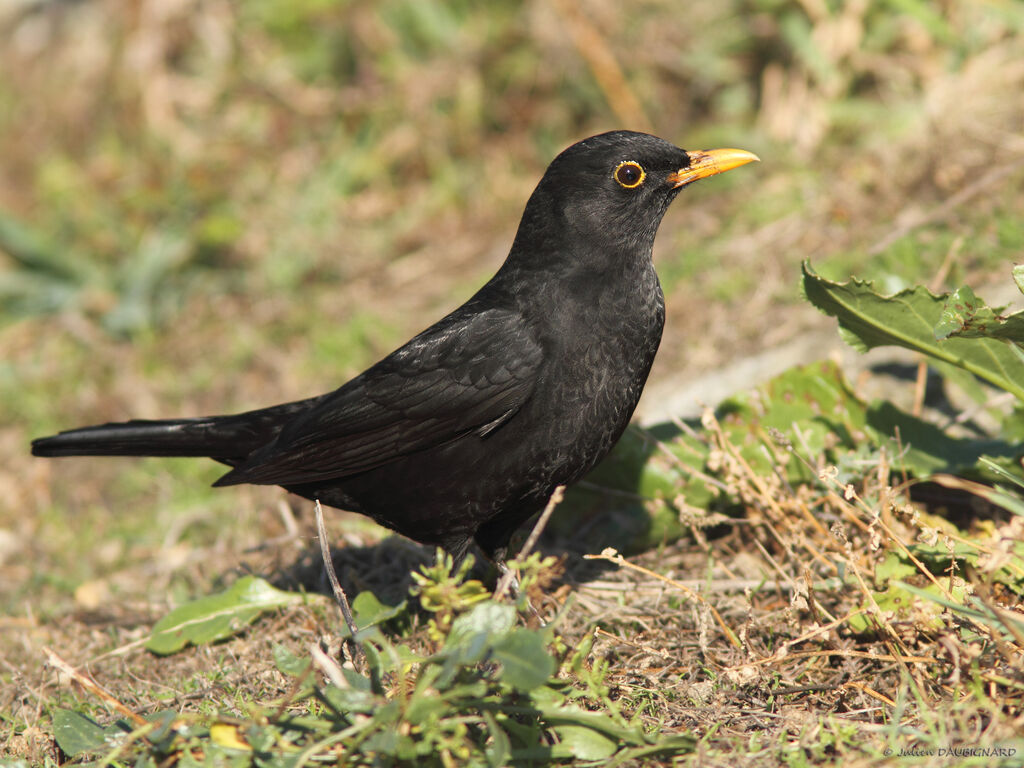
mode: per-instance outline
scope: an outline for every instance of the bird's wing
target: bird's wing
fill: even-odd
[[[531,397],[544,353],[519,315],[509,310],[491,309],[459,317],[459,311],[427,330],[330,395],[282,429],[277,439],[260,449],[217,482],[217,486],[246,483],[286,485],[335,479],[373,469],[410,453],[437,446],[470,433],[483,436],[504,424]]]

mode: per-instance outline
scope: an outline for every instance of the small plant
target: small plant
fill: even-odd
[[[450,556],[440,553],[435,564],[422,569],[411,592],[433,616],[427,632],[436,649],[422,655],[386,638],[374,625],[358,633],[369,669],[365,675],[341,666],[317,646],[306,659],[279,644],[273,651],[279,672],[295,680],[289,697],[254,709],[248,718],[212,717],[166,711],[136,721],[119,720],[105,728],[78,711],[56,710],[53,714],[57,742],[72,759],[133,760],[141,766],[176,762],[186,754],[195,765],[250,764],[295,767],[329,762],[339,765],[381,765],[494,766],[565,763],[576,760],[610,760],[615,763],[656,755],[666,756],[690,751],[695,741],[687,735],[652,733],[620,712],[601,680],[603,666],[587,664],[592,641],[590,634],[573,650],[558,636],[556,625],[533,630],[519,625],[516,607],[495,601],[480,582],[464,580],[472,564],[467,561],[452,575]],[[549,563],[534,555],[521,563],[526,585]],[[360,623],[360,602],[381,605],[365,591],[352,604]]]
[[[473,606],[489,598],[490,594],[479,580],[464,580],[474,564],[473,555],[467,555],[456,572],[452,571],[452,556],[438,549],[435,564],[430,566],[422,566],[421,572],[411,574],[415,583],[409,593],[419,598],[421,607],[435,615],[428,623],[428,635],[436,642],[443,640],[450,631],[455,616],[464,612]]]

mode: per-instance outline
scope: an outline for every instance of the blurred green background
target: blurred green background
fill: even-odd
[[[668,214],[654,254],[667,294],[669,322],[654,379],[681,381],[822,326],[827,321],[800,302],[798,264],[808,257],[828,277],[869,276],[889,287],[1002,279],[1024,250],[1024,4],[1013,0],[694,0],[513,2],[193,0],[9,0],[0,7],[0,506],[0,605],[6,612],[53,611],[84,581],[129,594],[218,573],[217,559],[280,533],[282,492],[270,489],[209,490],[220,469],[210,461],[104,460],[40,461],[27,455],[30,437],[70,426],[121,419],[227,412],[303,397],[331,389],[469,296],[501,264],[529,193],[554,154],[581,137],[616,128],[647,130],[687,148],[737,146],[757,152],[764,162],[689,189]],[[353,520],[344,530],[373,537],[366,523]]]

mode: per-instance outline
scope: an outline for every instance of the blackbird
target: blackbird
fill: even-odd
[[[685,185],[759,159],[749,152],[733,149],[688,152],[652,135],[616,131],[593,136],[567,148],[553,160],[527,203],[509,255],[497,273],[465,303],[333,393],[234,415],[114,423],[71,430],[32,442],[35,456],[109,455],[210,457],[232,468],[213,485],[276,484],[303,497],[362,514],[418,542],[442,547],[460,561],[474,539],[486,556],[501,564],[513,532],[544,505],[556,486],[575,483],[604,457],[622,434],[638,402],[661,339],[665,314],[663,293],[651,260],[654,237],[668,206]]]

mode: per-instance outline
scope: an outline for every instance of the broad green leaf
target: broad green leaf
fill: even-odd
[[[863,351],[879,346],[894,345],[901,346],[963,368],[1024,400],[1024,363],[1014,347],[994,338],[957,338],[935,339],[935,329],[941,319],[946,297],[935,295],[922,286],[905,290],[891,296],[884,296],[873,290],[870,284],[855,279],[845,283],[837,283],[820,278],[805,261],[803,268],[803,290],[808,300],[822,311],[839,319],[841,333],[848,343]]]
[[[54,737],[62,750],[68,755],[72,757],[85,752],[89,752],[109,746],[105,729],[91,719],[73,710],[59,709],[54,711],[52,717],[54,732]]]
[[[443,650],[438,657],[441,662],[441,671],[436,681],[436,687],[443,689],[451,685],[461,669],[481,663],[491,652],[495,638],[505,635],[516,624],[516,611],[514,606],[499,603],[489,600],[475,606],[467,613],[455,619],[445,641]]]
[[[79,286],[87,282],[95,276],[96,271],[92,261],[77,253],[69,253],[66,249],[54,247],[41,233],[32,229],[0,210],[0,252],[6,253],[28,274],[56,277]]]
[[[429,721],[443,719],[451,704],[444,698],[438,696],[436,691],[425,691],[413,697],[403,714],[403,719],[414,727]]]
[[[574,725],[598,731],[624,744],[639,744],[648,743],[641,727],[628,727],[621,724],[604,712],[586,710],[574,705],[564,705],[548,701],[543,693],[539,696],[535,695],[531,696],[532,702],[548,722],[554,725]]]
[[[474,636],[479,634],[484,636],[501,635],[506,633],[516,624],[516,612],[514,606],[491,601],[487,601],[476,605],[467,613],[457,618],[453,623],[445,643],[446,647],[464,645]]]
[[[596,730],[576,725],[560,725],[553,729],[559,738],[559,743],[554,753],[554,757],[569,757],[581,760],[599,760],[607,758],[614,754],[619,748],[619,743]]]
[[[548,651],[544,637],[538,632],[526,629],[519,628],[498,639],[493,648],[493,658],[502,664],[500,679],[517,690],[526,692],[543,685],[555,671],[555,661]]]
[[[166,738],[173,738],[175,731],[175,724],[179,716],[178,711],[171,709],[165,709],[146,715],[145,719],[156,724],[154,730],[150,732],[147,738],[153,743],[160,741]],[[130,729],[130,725],[125,727]],[[118,722],[122,724],[123,720]]]
[[[964,583],[949,583],[948,572],[954,559],[959,563],[958,570],[962,570],[965,563],[980,568],[982,553],[978,548],[965,541],[928,544],[919,541],[909,546],[916,563],[902,552],[890,551],[877,566],[874,573],[875,581],[881,588],[873,594],[873,602],[884,611],[891,611],[902,620],[911,615],[916,622],[929,625],[938,631],[944,625],[941,616],[943,607],[957,606],[960,610],[969,597]],[[987,579],[994,583],[1000,583],[1013,593],[1019,594],[1024,583],[1024,544],[1004,553],[1001,567],[987,570]],[[945,597],[945,592],[930,581],[923,581],[921,587],[910,587],[904,580],[921,577],[917,563],[924,564],[956,601],[952,603]],[[854,632],[865,632],[874,627],[874,623],[866,612],[850,618],[849,625]],[[866,600],[861,606],[866,609],[872,607]],[[921,597],[927,598],[923,603]]]
[[[870,610],[876,604],[883,612],[891,612],[899,621],[905,621],[912,617],[915,624],[928,627],[936,631],[942,629],[941,608],[933,603],[914,600],[912,595],[901,587],[902,582],[892,582],[883,590],[873,592],[871,601],[865,599],[861,606],[861,612],[856,614],[849,619],[848,626],[855,633],[867,633],[876,629],[877,624]],[[938,590],[934,585],[929,585],[930,590]]]
[[[791,368],[756,389],[730,397],[719,406],[718,416],[731,441],[741,447],[743,455],[751,465],[770,471],[769,463],[761,446],[772,441],[769,432],[773,429],[794,441],[793,426],[798,424],[800,431],[799,446],[815,455],[822,453],[830,445],[854,446],[854,436],[862,430],[865,423],[865,409],[863,403],[853,394],[838,367],[828,360],[812,364]],[[787,468],[792,480],[811,477],[802,462],[792,457]]]
[[[571,487],[549,523],[549,528],[562,536],[574,537],[583,526],[588,530],[588,544],[595,552],[609,545],[626,554],[644,551],[663,542],[677,540],[683,533],[677,511],[668,506],[652,507],[648,501],[658,498],[672,498],[679,493],[681,484],[688,488],[687,501],[694,506],[705,506],[711,502],[712,495],[704,485],[695,483],[690,489],[686,478],[682,477],[672,457],[664,455],[658,448],[658,441],[669,443],[681,438],[677,426],[669,424],[646,430],[633,426],[627,429],[609,455],[580,483]],[[707,456],[707,448],[695,441],[692,463],[702,466]]]
[[[650,745],[633,747],[622,751],[616,756],[614,760],[607,763],[608,768],[614,768],[629,761],[636,761],[655,755],[679,755],[691,753],[696,749],[697,739],[689,733],[677,734],[662,734],[656,734]]]
[[[362,752],[375,755],[378,761],[384,756],[396,757],[399,750],[406,746],[399,743],[408,739],[400,735],[397,728],[383,728],[375,731],[361,746]],[[407,751],[407,747],[402,750]]]
[[[274,587],[262,579],[250,575],[240,579],[224,592],[204,597],[174,609],[155,625],[146,647],[153,652],[162,655],[176,652],[190,643],[197,644],[211,643],[234,634],[252,622],[262,613],[305,601],[307,597],[301,594],[285,592]]]

